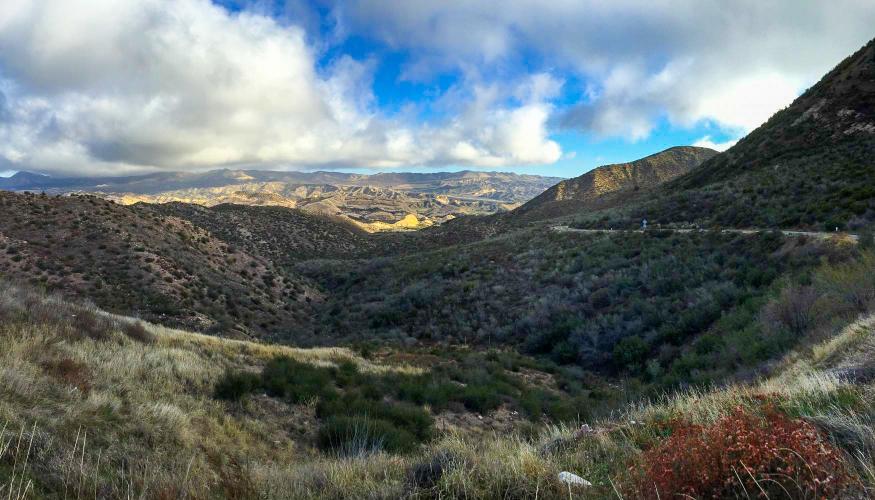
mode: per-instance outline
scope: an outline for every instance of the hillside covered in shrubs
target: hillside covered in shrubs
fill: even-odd
[[[875,221],[875,167],[875,39],[843,61],[788,107],[779,111],[766,122],[724,153],[715,156],[687,174],[667,183],[646,199],[617,210],[580,215],[577,224],[581,227],[637,227],[644,217],[656,224],[694,224],[704,227],[802,228],[821,231],[870,229]]]
[[[4,283],[0,292],[0,363],[0,494],[49,498],[73,491],[108,497],[361,498],[530,498],[604,497],[657,498],[678,495],[701,497],[743,497],[753,490],[778,498],[786,490],[792,498],[862,498],[875,488],[872,367],[875,324],[871,315],[875,286],[858,278],[854,294],[841,295],[843,288],[811,285],[813,303],[848,301],[802,326],[802,346],[777,359],[766,379],[709,390],[684,390],[652,400],[625,403],[609,385],[597,385],[524,357],[505,353],[353,351],[338,348],[298,349],[222,339],[158,327]],[[822,268],[823,277],[873,271],[874,258],[868,257],[849,263],[857,268]],[[567,470],[586,479],[590,486],[568,486],[558,478]],[[596,402],[614,409],[597,415],[578,411]],[[865,298],[866,312],[857,317],[854,298]],[[574,384],[583,389],[575,399],[566,392]]]
[[[825,261],[840,265],[857,253],[856,247],[766,232],[752,235],[666,232],[595,234],[561,234],[544,230],[530,230],[471,244],[407,257],[366,261],[315,261],[299,265],[298,272],[334,291],[323,304],[315,341],[338,338],[351,342],[376,339],[403,344],[459,343],[482,346],[513,345],[522,352],[604,373],[639,377],[663,384],[715,381],[743,367],[753,367],[780,354],[798,340],[799,329],[783,320],[773,321],[765,312],[777,290],[789,281],[811,279],[812,270]]]
[[[320,300],[321,294],[314,284],[264,257],[251,254],[180,218],[136,209],[91,196],[61,197],[0,192],[0,271],[3,277],[90,300],[113,312],[138,315],[150,320],[224,335],[261,337],[278,332],[306,330],[309,326],[313,302]]]

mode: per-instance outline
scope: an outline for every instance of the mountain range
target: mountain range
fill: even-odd
[[[174,172],[125,177],[79,178],[54,178],[23,171],[0,181],[0,189],[39,191],[50,193],[86,193],[95,194],[124,204],[182,202],[211,206],[225,203],[296,208],[312,213],[343,218],[369,231],[417,229],[440,223],[461,215],[481,215],[511,210],[557,182],[557,178],[496,172],[386,173],[368,175],[333,172],[281,172],[225,169],[198,173]]]

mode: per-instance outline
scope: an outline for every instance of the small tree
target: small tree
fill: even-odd
[[[620,340],[615,346],[613,350],[613,360],[615,365],[620,369],[627,369],[634,372],[640,371],[649,351],[649,346],[643,339],[637,336],[631,336]]]

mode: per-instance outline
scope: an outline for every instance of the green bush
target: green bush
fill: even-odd
[[[317,417],[324,419],[339,416],[354,416],[389,422],[393,425],[408,432],[420,441],[428,441],[433,435],[433,419],[424,409],[408,403],[390,403],[380,400],[367,399],[358,394],[353,393],[334,400],[321,402],[317,408]]]
[[[247,372],[236,372],[231,370],[227,370],[215,385],[214,392],[214,396],[218,399],[237,401],[256,389],[259,385],[260,381],[258,375]]]
[[[499,394],[493,387],[482,385],[469,385],[462,390],[461,395],[461,401],[468,410],[474,411],[480,413],[486,413],[498,407],[501,403],[501,399]]]
[[[386,421],[357,416],[352,417],[336,416],[327,419],[320,428],[317,439],[319,448],[324,451],[329,451],[346,456],[358,456],[380,451],[399,453],[409,452],[414,450],[420,445],[415,436],[405,430],[401,429]]]
[[[262,384],[269,395],[284,398],[293,403],[301,403],[316,398],[323,400],[331,400],[337,398],[337,392],[335,388],[331,369],[319,367],[297,361],[288,357],[278,357],[268,363],[264,368],[262,374]]]
[[[446,408],[450,401],[453,401],[459,393],[460,389],[459,385],[448,380],[440,378],[435,378],[430,375],[422,375],[418,376],[405,378],[397,383],[395,395],[400,399],[421,405],[427,404],[436,411]]]
[[[649,351],[649,347],[643,339],[637,336],[632,336],[621,339],[615,346],[613,350],[613,360],[618,369],[627,369],[634,372],[640,371]]]

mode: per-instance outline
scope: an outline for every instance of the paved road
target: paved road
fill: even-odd
[[[847,238],[854,242],[859,240],[859,235],[840,232],[814,232],[787,230],[781,230],[781,233],[788,236],[803,236],[821,239],[829,239],[835,237]],[[582,229],[572,228],[566,225],[560,225],[556,226],[552,226],[551,230],[562,233],[598,233],[627,232],[642,233],[645,231],[640,229],[634,230],[591,229]],[[768,229],[721,229],[720,233],[753,234],[772,231]],[[650,231],[668,231],[680,233],[703,232],[708,231],[703,229],[693,229],[651,228]]]

